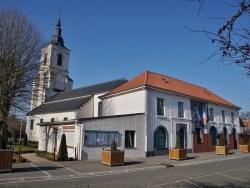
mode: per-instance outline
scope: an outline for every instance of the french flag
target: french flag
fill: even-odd
[[[207,121],[206,109],[205,105],[203,107],[202,118],[204,125]]]

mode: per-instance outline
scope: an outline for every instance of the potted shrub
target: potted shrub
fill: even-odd
[[[225,139],[223,133],[220,138],[220,141],[218,146],[216,146],[216,154],[227,155],[229,154],[229,147],[230,146],[226,145]]]
[[[108,165],[111,166],[120,165],[124,165],[124,149],[123,151],[117,150],[117,146],[115,140],[113,140],[111,144],[111,146],[110,150],[104,150],[103,148],[102,153],[102,164]]]
[[[61,141],[58,153],[57,160],[60,161],[68,161],[68,152],[67,150],[66,137],[64,133],[61,138]]]
[[[11,172],[12,170],[13,154],[13,150],[11,149],[7,149],[6,144],[6,143],[3,137],[2,138],[0,134],[0,171],[7,171]]]
[[[174,159],[179,161],[180,160],[187,159],[187,149],[181,147],[180,138],[179,134],[178,136],[177,134],[176,143],[176,147],[174,148],[170,148],[169,155],[169,159]]]
[[[242,145],[239,145],[239,151],[248,153],[250,150],[250,146],[248,144],[246,136],[244,136],[243,139]]]

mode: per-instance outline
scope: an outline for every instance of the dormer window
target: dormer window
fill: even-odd
[[[62,66],[62,54],[58,54],[57,63],[58,66]]]

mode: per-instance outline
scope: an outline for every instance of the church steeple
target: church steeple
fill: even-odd
[[[54,34],[51,36],[50,40],[50,44],[54,44],[60,46],[65,47],[64,45],[64,41],[61,35],[62,30],[61,28],[61,24],[60,17],[59,17],[57,22]]]
[[[69,62],[70,50],[64,46],[64,41],[61,35],[62,30],[61,25],[60,16],[59,16],[54,32],[49,41],[47,45],[41,51],[41,61],[40,70],[37,77],[36,81],[36,85],[34,85],[33,90],[31,105],[31,110],[42,104],[45,101],[59,92],[64,91],[71,90],[73,86],[73,80],[69,76]]]

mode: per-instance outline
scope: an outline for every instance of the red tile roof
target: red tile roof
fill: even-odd
[[[220,97],[207,89],[196,85],[192,84],[160,74],[147,71],[146,71],[129,81],[120,86],[106,94],[105,96],[107,96],[118,93],[137,88],[143,86],[149,86],[172,92],[179,94],[189,96],[187,97],[195,98],[207,101],[214,103],[217,103],[239,109],[241,108],[237,106]]]

